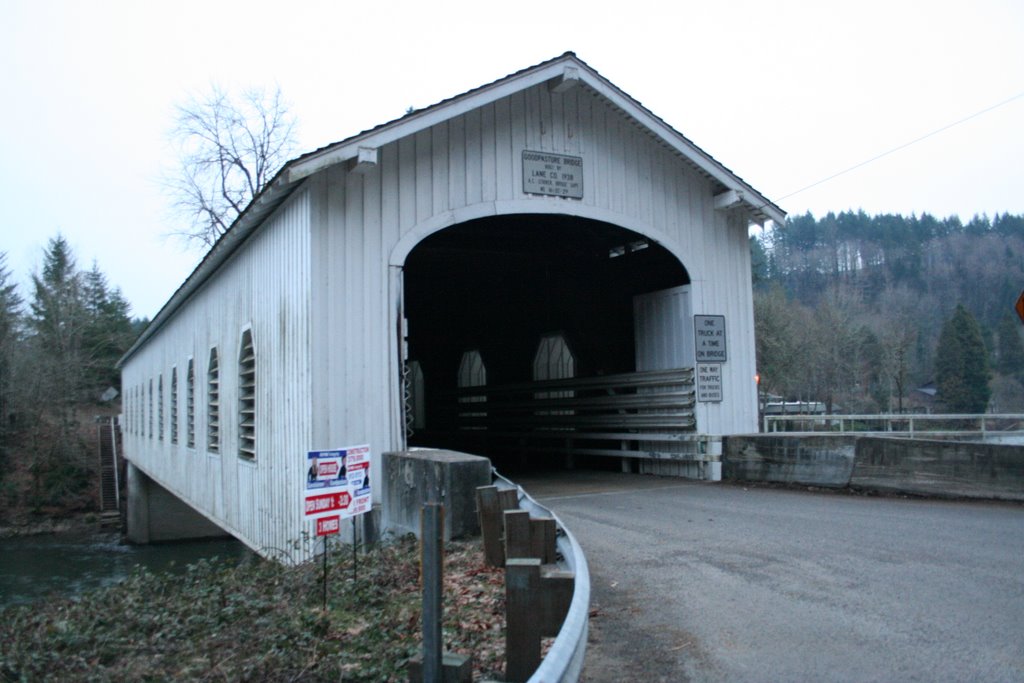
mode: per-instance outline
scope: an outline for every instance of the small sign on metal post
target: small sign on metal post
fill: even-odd
[[[303,517],[315,520],[315,536],[324,538],[323,559],[323,604],[325,611],[327,606],[328,543],[329,537],[340,533],[341,519],[353,518],[353,553],[356,547],[355,516],[368,512],[372,506],[370,483],[370,447],[365,445],[307,452],[305,462],[307,469],[304,485],[303,506]],[[354,559],[352,571],[356,572],[356,564]]]

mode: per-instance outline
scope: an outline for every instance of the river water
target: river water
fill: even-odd
[[[119,533],[67,532],[63,533],[0,539],[0,608],[15,604],[27,604],[50,595],[73,596],[92,589],[113,585],[130,575],[138,564],[154,572],[182,573],[189,564],[205,558],[219,557],[238,561],[253,554],[243,544],[233,539],[220,539],[159,544],[142,546],[122,544]]]

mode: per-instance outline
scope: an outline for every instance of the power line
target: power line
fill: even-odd
[[[1011,97],[930,132],[913,140],[890,149],[875,156],[826,177],[795,191],[778,198],[781,201],[869,164],[891,154],[911,146],[931,137],[1010,103],[1024,96],[1024,91]]]

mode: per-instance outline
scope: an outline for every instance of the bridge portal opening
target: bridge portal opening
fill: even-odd
[[[692,392],[678,386],[679,373],[660,379],[650,377],[651,363],[642,359],[661,341],[645,340],[659,326],[638,320],[638,301],[659,292],[686,291],[690,276],[674,254],[640,234],[605,222],[560,215],[516,215],[482,218],[457,225],[428,236],[410,252],[404,267],[404,296],[407,327],[406,414],[408,445],[449,448],[489,456],[500,468],[527,463],[531,469],[563,465],[566,461],[619,468],[621,459],[603,457],[641,443],[644,433],[665,428],[692,429]],[[665,404],[669,421],[653,417],[652,402]],[[675,397],[653,399],[653,393]]]

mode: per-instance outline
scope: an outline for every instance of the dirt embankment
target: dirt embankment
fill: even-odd
[[[0,522],[0,539],[22,536],[53,534],[80,531],[87,533],[98,532],[102,529],[99,516],[92,512],[76,512],[60,511],[42,512],[35,514],[27,510],[16,510],[4,517]]]

